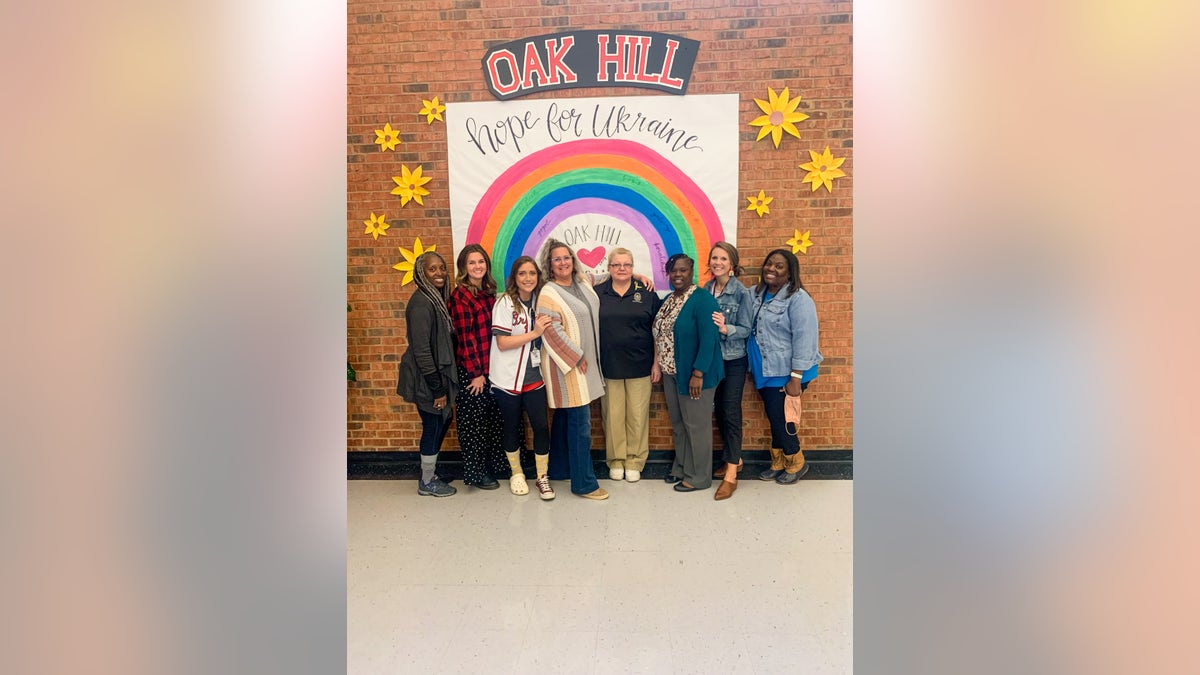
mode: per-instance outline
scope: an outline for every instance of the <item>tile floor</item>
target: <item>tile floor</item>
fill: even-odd
[[[503,480],[500,490],[483,491],[454,482],[460,493],[448,498],[418,497],[415,480],[348,481],[348,673],[376,673],[790,673],[852,673],[852,480],[807,480],[790,487],[744,478],[732,499],[715,503],[711,492],[676,493],[661,480],[645,479],[637,484],[600,480],[612,497],[599,503],[571,495],[567,481],[553,481],[558,498],[544,503],[536,494],[514,497]]]

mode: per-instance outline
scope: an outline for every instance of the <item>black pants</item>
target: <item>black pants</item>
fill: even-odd
[[[548,455],[550,442],[547,409],[547,396],[545,388],[540,388],[519,394],[511,394],[499,389],[492,389],[501,414],[503,426],[502,446],[505,453],[518,451],[525,437],[522,412],[528,420],[533,432],[533,452],[537,455]]]
[[[422,422],[422,433],[419,444],[420,455],[426,456],[438,454],[449,429],[453,418],[453,412],[445,416],[439,414],[426,412],[417,408]]]
[[[786,420],[784,410],[784,400],[786,395],[783,389],[778,387],[766,387],[758,390],[763,401],[770,424],[772,435],[772,447],[782,449],[785,455],[793,455],[801,451],[798,436],[788,434],[786,430]],[[808,387],[806,382],[802,386],[802,391]]]
[[[717,385],[715,397],[715,416],[723,447],[723,462],[738,464],[741,460],[743,436],[742,421],[742,401],[748,368],[748,357],[744,355],[740,358],[724,361],[725,378]]]

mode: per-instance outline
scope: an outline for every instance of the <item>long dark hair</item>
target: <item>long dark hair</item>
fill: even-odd
[[[457,269],[457,274],[455,278],[457,285],[465,287],[472,293],[482,289],[486,294],[495,294],[498,285],[492,276],[492,266],[490,257],[485,249],[479,243],[473,243],[465,246],[458,254],[456,263]],[[481,289],[477,289],[471,283],[468,277],[466,266],[468,256],[476,251],[483,256],[486,266],[486,271],[481,283]]]
[[[788,249],[782,248],[778,248],[769,252],[764,259],[762,267],[764,267],[771,256],[778,254],[785,258],[788,269],[788,278],[787,288],[789,293],[793,293],[797,287],[807,292],[800,278],[799,263],[797,257]],[[761,267],[760,270],[760,281],[755,290],[756,296],[765,293],[766,285],[765,281],[761,276]]]
[[[425,268],[428,258],[438,258],[445,266],[445,259],[435,251],[425,251],[414,262],[414,279],[419,292],[427,296],[434,306],[436,313],[441,317],[450,333],[453,333],[453,325],[448,312],[448,305],[451,285],[449,277],[440,290],[426,277]]]
[[[516,282],[516,275],[521,267],[526,263],[532,263],[538,275],[537,283],[533,291],[533,298],[536,299],[536,295],[545,283],[545,279],[540,268],[532,257],[526,255],[522,255],[513,262],[506,283],[505,293],[511,300],[514,309],[518,307],[521,302],[519,293],[519,289]]]

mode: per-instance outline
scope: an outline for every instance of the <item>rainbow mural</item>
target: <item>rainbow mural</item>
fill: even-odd
[[[492,272],[502,288],[513,259],[525,254],[536,258],[542,243],[564,220],[591,213],[620,221],[641,236],[649,250],[655,286],[663,291],[670,288],[663,268],[668,257],[680,251],[689,254],[702,267],[712,243],[727,238],[714,206],[703,190],[677,166],[642,143],[618,139],[583,139],[549,146],[520,159],[500,174],[483,193],[470,218],[465,243],[479,243],[492,253]],[[639,267],[639,274],[651,272]]]

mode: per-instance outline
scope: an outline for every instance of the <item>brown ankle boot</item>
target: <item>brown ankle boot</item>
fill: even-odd
[[[803,452],[798,452],[792,455],[784,455],[785,472],[776,478],[776,482],[780,484],[790,485],[795,483],[808,472],[808,465],[804,457]]]
[[[770,469],[759,474],[759,480],[768,481],[774,480],[782,474],[784,469],[784,455],[782,449],[770,448],[771,462]]]

